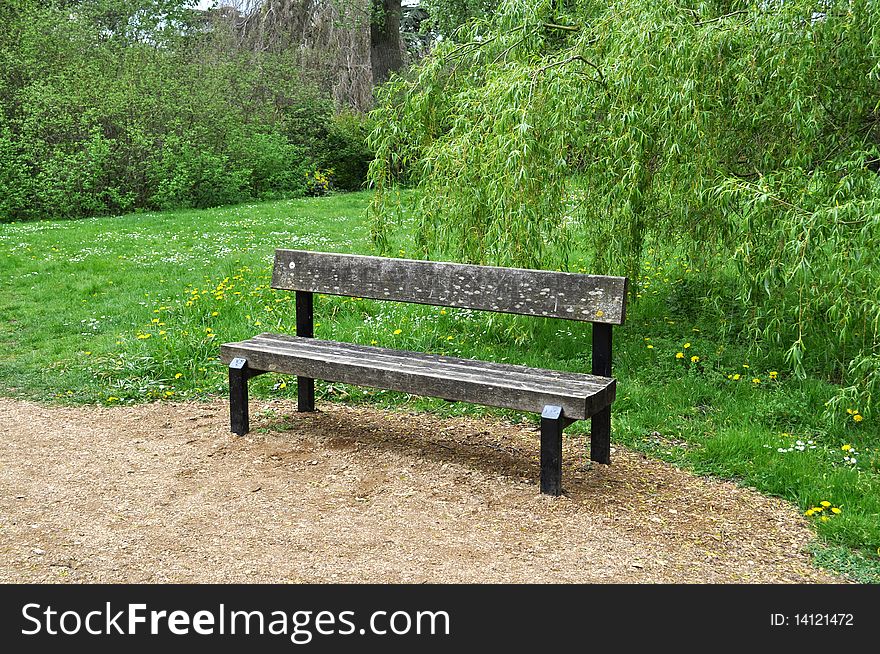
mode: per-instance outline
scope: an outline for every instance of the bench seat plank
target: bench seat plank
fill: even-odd
[[[589,418],[611,404],[615,398],[616,381],[612,378],[465,359],[332,341],[265,333],[244,341],[224,344],[221,348],[221,358],[227,364],[237,357],[246,359],[250,368],[330,381],[335,381],[453,400],[541,413],[546,405],[561,405],[566,417],[572,419]]]

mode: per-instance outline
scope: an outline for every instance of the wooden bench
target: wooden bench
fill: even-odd
[[[314,379],[325,380],[540,413],[541,492],[553,495],[562,493],[562,431],[570,422],[591,418],[591,459],[610,464],[611,404],[615,398],[616,382],[611,376],[612,325],[624,323],[627,289],[627,278],[328,253],[278,249],[275,255],[272,288],[296,291],[296,336],[263,333],[248,340],[221,345],[221,359],[229,365],[231,430],[240,436],[249,432],[247,379],[268,371],[298,375],[298,411],[315,411]],[[315,339],[313,325],[313,293],[407,302],[592,322],[592,375],[571,373]]]

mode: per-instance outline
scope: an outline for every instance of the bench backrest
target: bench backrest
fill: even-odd
[[[272,287],[277,289],[454,307],[620,325],[625,319],[627,284],[626,277],[601,276],[537,270],[509,268],[344,254],[278,249],[275,254]]]

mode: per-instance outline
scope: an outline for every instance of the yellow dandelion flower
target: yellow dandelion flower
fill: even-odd
[[[106,398],[108,402],[118,401],[119,399],[119,398],[114,396],[110,396]]]
[[[217,311],[213,311],[211,314],[212,317],[215,317],[219,315],[219,312]]]
[[[846,444],[842,446],[841,449],[846,452],[850,451],[852,448],[853,447],[849,444]]]
[[[371,340],[370,343],[372,345],[377,345],[378,341],[374,340]]]
[[[175,380],[176,379],[180,379],[183,375],[183,374],[179,372],[174,375]]]
[[[840,508],[836,507],[832,507],[831,510],[832,513],[836,515],[841,513],[842,510]]]
[[[827,522],[829,520],[828,516],[824,516],[824,515],[819,519],[823,522]]]
[[[447,311],[445,309],[441,309],[440,314],[443,315],[447,315]]]
[[[820,504],[822,507],[827,508],[831,506],[831,503],[828,501],[821,501]]]
[[[678,359],[683,359],[684,357],[684,353],[682,352],[677,352],[675,356]]]
[[[686,342],[683,347],[685,349],[687,349],[691,347],[691,343],[690,342]]]
[[[860,423],[863,419],[863,416],[859,414],[855,414],[853,417],[853,420],[858,423],[859,421]]]
[[[402,331],[401,329],[397,329],[393,331],[394,336],[395,335],[399,335],[403,332]]]
[[[648,344],[647,347],[647,349],[654,349],[654,346],[652,344]]]
[[[846,410],[847,414],[852,415],[856,413],[856,411],[852,409],[848,409]]]
[[[734,374],[732,378],[733,378],[734,381],[738,381],[741,377],[741,375],[739,374]]]
[[[815,512],[811,509],[810,509],[805,512],[806,517],[807,516],[813,516]]]
[[[769,378],[772,380],[776,380],[778,377],[778,372],[776,371],[771,371],[769,374]]]
[[[762,381],[758,378],[753,378],[752,381],[755,384],[760,384],[761,382]]]
[[[690,358],[690,359],[692,363],[696,363],[700,361],[700,357],[695,355]]]

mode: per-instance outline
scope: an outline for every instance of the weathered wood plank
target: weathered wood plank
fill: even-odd
[[[261,334],[245,341],[250,346],[258,346],[271,351],[286,351],[288,345],[294,346],[305,355],[322,360],[335,358],[348,359],[358,356],[368,357],[372,365],[381,365],[392,369],[405,370],[414,374],[435,374],[437,369],[443,365],[447,371],[453,368],[460,377],[472,377],[478,380],[488,377],[503,378],[505,383],[512,386],[523,385],[527,388],[532,388],[540,381],[541,386],[550,392],[568,392],[574,388],[588,396],[605,388],[609,378],[584,374],[533,368],[468,359],[330,341],[314,340],[308,342],[289,336],[277,334]]]
[[[383,357],[373,357],[362,352],[351,352],[347,353],[322,351],[290,344],[268,344],[264,342],[248,341],[237,345],[249,350],[259,349],[273,356],[286,357],[295,349],[297,356],[315,361],[347,364],[356,359],[367,359],[363,364],[397,373],[406,374],[413,376],[437,376],[441,374],[460,381],[482,383],[489,379],[493,380],[493,384],[512,389],[530,391],[538,388],[552,395],[563,394],[573,394],[586,397],[604,390],[608,383],[608,378],[590,379],[586,382],[576,381],[565,383],[557,381],[550,383],[547,378],[534,374],[528,376],[519,374],[515,371],[496,370],[492,371],[474,370],[469,367],[456,365],[456,359],[449,359],[430,366],[423,361],[413,362],[405,352],[395,358]]]
[[[247,341],[224,344],[221,348],[221,358],[227,363],[237,357],[245,358],[251,368],[429,396],[540,413],[547,404],[562,406],[565,416],[574,419],[585,419],[600,411],[614,400],[616,387],[615,379],[484,362],[306,338],[264,334]]]
[[[272,288],[377,299],[399,301],[611,324],[621,324],[625,321],[627,281],[625,277],[616,277],[414,260],[280,249],[276,251]]]

